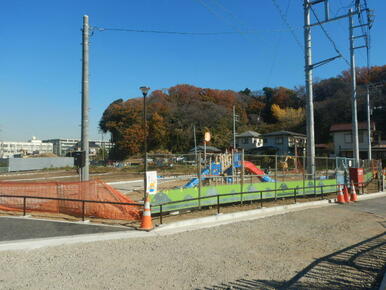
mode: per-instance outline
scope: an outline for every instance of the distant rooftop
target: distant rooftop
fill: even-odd
[[[352,123],[340,123],[338,124],[333,124],[330,128],[330,132],[347,131],[352,131]],[[365,122],[359,122],[358,125],[358,130],[367,130],[367,123]],[[375,123],[373,122],[371,122],[371,130],[375,130]]]
[[[257,137],[261,136],[261,134],[254,131],[246,131],[240,134],[236,135],[236,137]]]
[[[305,137],[307,136],[301,133],[294,132],[288,131],[275,131],[277,132],[273,132],[261,135],[264,137],[275,136],[285,135],[294,136]]]

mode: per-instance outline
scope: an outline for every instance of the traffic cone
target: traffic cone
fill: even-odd
[[[141,225],[139,229],[140,230],[149,231],[153,229],[154,228],[153,225],[151,216],[150,199],[148,195],[145,200],[143,213]]]
[[[345,202],[350,202],[350,197],[347,186],[344,185],[344,191],[343,189],[344,194],[343,194]]]
[[[351,193],[350,200],[354,202],[358,201],[357,195],[354,183],[352,181],[351,183]]]
[[[342,186],[340,185],[338,185],[339,190],[338,193],[337,198],[337,202],[342,204],[346,202],[345,201],[342,190]]]

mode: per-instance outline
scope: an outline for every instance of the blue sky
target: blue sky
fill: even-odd
[[[147,85],[154,89],[160,89],[183,83],[204,87],[239,90],[247,87],[256,90],[266,86],[285,86],[292,88],[304,83],[304,60],[302,50],[282,20],[272,0],[103,0],[55,0],[14,0],[2,2],[0,17],[0,99],[0,140],[27,140],[33,135],[41,139],[64,137],[80,137],[81,67],[81,37],[82,15],[87,14],[90,18],[90,25],[96,27],[199,32],[237,32],[229,35],[196,36],[152,34],[110,31],[95,32],[91,38],[90,55],[90,137],[100,139],[98,123],[105,108],[113,101],[119,98],[127,99],[140,96],[138,86]],[[368,0],[370,8],[375,9],[376,19],[372,32],[371,64],[376,65],[385,65],[386,2],[382,0]],[[303,45],[303,21],[302,0],[276,0],[287,19],[301,45]],[[347,19],[324,26],[348,60],[348,23]],[[316,27],[313,31],[314,61],[335,55],[334,49],[320,30]],[[349,67],[341,58],[314,71],[314,78],[324,78],[335,76]],[[351,0],[332,0],[332,16],[346,12]],[[365,65],[365,52],[358,50],[357,63],[361,66]],[[252,30],[256,33],[242,33]]]

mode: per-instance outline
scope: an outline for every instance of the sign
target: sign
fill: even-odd
[[[208,142],[212,139],[211,138],[210,132],[205,132],[204,136],[204,140],[207,142]]]
[[[147,171],[146,174],[146,181],[147,185],[146,192],[151,195],[153,195],[157,193],[157,172],[155,171]]]

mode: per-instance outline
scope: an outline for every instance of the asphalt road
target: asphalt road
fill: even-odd
[[[373,214],[382,218],[386,218],[386,198],[376,198],[378,199],[365,200],[352,204],[345,205],[349,208],[349,209],[355,211],[359,211]]]
[[[100,225],[77,224],[75,223],[51,221],[29,219],[25,218],[16,218],[0,217],[0,242],[16,240],[31,239],[53,237],[100,233],[108,232],[123,231],[128,230],[125,228]]]

